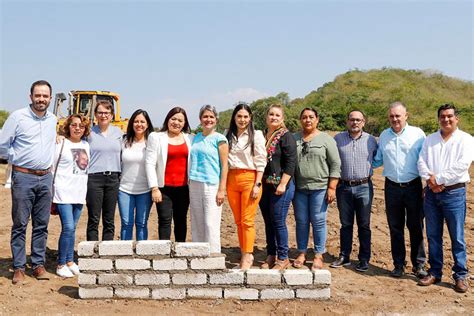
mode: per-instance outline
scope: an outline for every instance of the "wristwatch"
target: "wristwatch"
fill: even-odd
[[[258,182],[254,185],[260,188],[262,185],[262,183],[260,182]]]

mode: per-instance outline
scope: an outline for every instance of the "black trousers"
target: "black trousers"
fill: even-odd
[[[174,221],[174,231],[175,241],[180,242],[186,241],[187,229],[187,215],[190,203],[189,196],[189,189],[187,185],[186,186],[174,187],[166,186],[160,189],[162,196],[162,202],[156,204],[158,215],[158,232],[160,240],[170,240],[171,232],[171,222]]]
[[[120,173],[113,173],[109,175],[99,174],[89,174],[88,179],[88,187],[86,199],[86,202],[88,210],[87,237],[87,241],[95,241],[99,240],[99,235],[98,230],[101,214],[103,227],[102,236],[102,240],[113,240],[114,236],[114,218],[116,205],[118,196],[118,192],[120,181]]]

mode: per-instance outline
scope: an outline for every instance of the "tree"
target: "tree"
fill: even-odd
[[[8,112],[4,110],[0,110],[0,128],[2,128],[6,120],[9,115],[9,112]]]

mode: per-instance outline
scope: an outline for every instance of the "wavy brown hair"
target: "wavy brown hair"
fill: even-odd
[[[84,125],[85,129],[84,128],[84,133],[81,139],[83,139],[90,135],[90,123],[89,119],[82,115],[78,114],[71,114],[66,120],[63,126],[62,127],[62,133],[66,138],[70,138],[70,128],[69,128],[72,122],[73,118],[78,118],[81,120],[81,124]]]

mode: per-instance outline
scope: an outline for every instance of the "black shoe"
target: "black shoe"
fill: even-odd
[[[422,279],[429,275],[428,273],[425,269],[423,265],[421,265],[417,267],[412,269],[412,271],[414,274],[418,279]]]
[[[403,276],[404,274],[404,268],[402,267],[396,267],[390,272],[390,276],[392,277],[399,278]]]
[[[347,266],[351,264],[349,258],[346,258],[342,256],[330,264],[330,267],[335,268],[340,268],[344,266]]]
[[[364,272],[368,271],[369,266],[367,261],[363,260],[362,260],[356,265],[355,269],[360,272]]]

